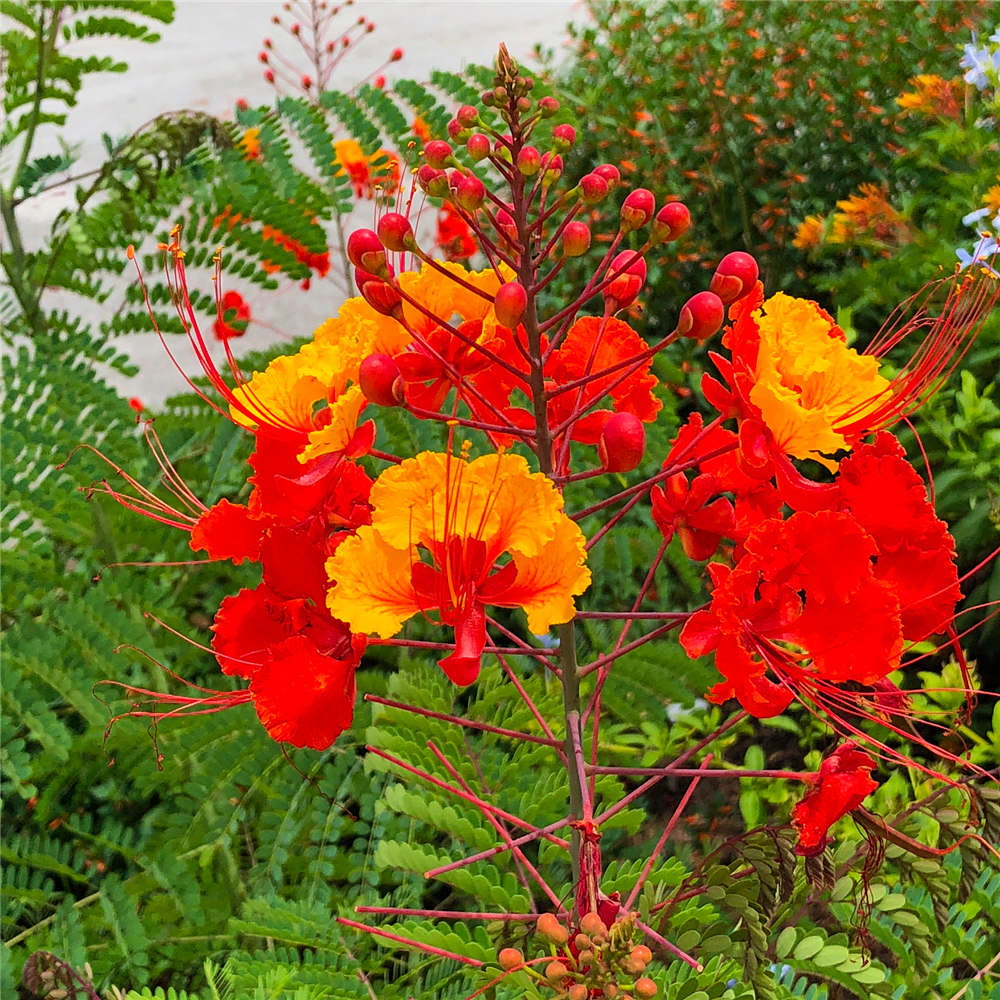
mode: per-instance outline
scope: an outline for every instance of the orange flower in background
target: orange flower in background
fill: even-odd
[[[982,200],[982,204],[989,209],[991,214],[1000,213],[1000,183],[990,187]],[[998,181],[1000,181],[1000,175],[998,175]]]
[[[478,246],[468,225],[454,206],[449,202],[445,202],[437,217],[437,225],[434,245],[440,248],[446,260],[451,261],[467,260],[478,251]]]
[[[251,319],[251,313],[249,305],[238,292],[231,290],[225,292],[218,304],[218,314],[213,326],[213,331],[216,338],[222,341],[243,336]]]
[[[412,123],[411,128],[415,136],[425,143],[431,140],[431,135],[430,128],[422,117],[418,115]]]
[[[905,111],[914,112],[926,115],[932,115],[954,120],[958,120],[961,114],[956,94],[957,85],[939,76],[931,74],[922,74],[914,77],[909,81],[914,90],[901,94],[895,101]]]
[[[396,635],[410,617],[435,611],[441,624],[455,628],[456,651],[438,663],[451,680],[462,686],[473,682],[478,675],[486,639],[486,606],[519,607],[526,611],[529,631],[538,634],[571,619],[575,613],[573,598],[588,588],[591,576],[585,565],[585,539],[578,526],[563,513],[563,498],[545,474],[531,473],[524,458],[510,454],[487,455],[471,461],[448,454],[425,452],[382,473],[371,490],[372,524],[343,542],[325,565],[332,584],[327,603],[330,613],[358,633],[374,633],[383,639]]]
[[[823,217],[818,215],[810,215],[800,223],[793,241],[793,245],[800,250],[808,251],[822,244],[825,221]]]
[[[335,162],[339,164],[338,176],[347,176],[353,185],[356,197],[374,198],[376,190],[394,192],[398,189],[400,181],[400,168],[398,156],[386,150],[379,150],[370,156],[366,156],[359,143],[352,139],[343,139],[334,144]]]
[[[860,192],[836,203],[838,211],[833,216],[829,242],[835,244],[851,244],[867,241],[873,241],[894,246],[908,241],[908,230],[905,219],[888,202],[886,191],[875,184],[866,183],[858,187]]]
[[[256,127],[251,127],[246,130],[236,145],[243,151],[245,159],[259,159],[261,150],[260,135],[260,128]]]

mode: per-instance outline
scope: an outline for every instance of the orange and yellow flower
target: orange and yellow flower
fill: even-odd
[[[956,87],[952,82],[933,74],[922,74],[916,76],[909,81],[914,90],[902,93],[895,101],[905,111],[958,120],[961,114],[956,96]]]
[[[332,585],[328,595],[329,611],[359,633],[373,633],[384,639],[396,635],[411,616],[436,611],[441,624],[455,628],[456,650],[439,664],[455,684],[471,684],[478,675],[486,639],[486,606],[519,607],[525,611],[530,631],[541,634],[575,615],[573,598],[587,590],[591,577],[585,564],[585,539],[579,527],[563,513],[563,498],[546,475],[531,472],[524,458],[511,454],[495,454],[473,459],[426,451],[384,472],[371,489],[372,523],[341,544],[325,566]]]
[[[382,148],[370,156],[366,156],[360,144],[352,139],[343,139],[334,144],[334,158],[339,167],[338,176],[346,176],[350,179],[357,197],[373,198],[377,189],[393,193],[398,189],[400,180],[400,169],[398,156]]]
[[[838,210],[834,215],[828,240],[834,244],[853,244],[868,241],[894,246],[906,242],[908,232],[905,219],[889,203],[886,191],[874,184],[860,184],[859,192],[835,203]]]
[[[822,244],[825,224],[824,218],[819,215],[810,215],[800,223],[793,241],[793,245],[800,250],[808,251]]]

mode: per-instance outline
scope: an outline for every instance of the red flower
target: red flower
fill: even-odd
[[[820,854],[829,842],[828,829],[839,819],[858,806],[879,784],[871,778],[871,772],[875,767],[875,761],[852,742],[842,744],[822,762],[819,772],[810,781],[810,789],[794,809],[792,821],[798,832],[798,839],[795,850],[798,855],[809,857]]]
[[[213,327],[214,334],[217,339],[223,341],[244,335],[251,318],[250,306],[237,291],[230,290],[225,292],[218,304],[218,314]]]
[[[438,215],[435,245],[441,249],[446,260],[454,261],[467,260],[477,252],[478,247],[469,226],[451,203],[446,201]]]

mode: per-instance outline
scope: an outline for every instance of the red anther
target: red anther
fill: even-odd
[[[603,292],[606,303],[612,313],[617,312],[631,305],[637,297],[646,280],[647,270],[645,260],[639,256],[623,272],[613,279]],[[635,256],[635,251],[626,250],[619,253],[610,264],[607,274],[613,275],[623,267],[627,261]]]
[[[380,277],[385,277],[387,273],[387,263],[384,245],[377,234],[369,229],[361,229],[353,232],[347,240],[347,255],[351,263],[365,271]]]
[[[326,45],[326,49],[327,53],[331,53],[335,51],[335,44],[333,41],[329,41]]]
[[[594,168],[593,173],[603,178],[608,184],[610,190],[614,189],[620,181],[621,176],[618,168],[611,164],[602,164]]]
[[[394,315],[401,314],[401,298],[397,290],[385,280],[360,268],[355,269],[355,281],[363,298],[376,311],[385,315]]]
[[[548,153],[542,159],[542,166],[544,171],[542,183],[547,186],[555,182],[561,177],[563,170],[563,160],[561,155]]]
[[[604,470],[608,472],[627,472],[636,468],[643,458],[645,447],[645,430],[642,422],[634,414],[624,411],[613,414],[605,424],[598,446],[598,453]]]
[[[718,331],[722,324],[725,314],[725,306],[719,296],[711,291],[702,291],[691,297],[681,309],[676,331],[681,335],[699,341],[704,341]]]
[[[607,196],[609,189],[607,181],[596,173],[592,172],[580,179],[579,186],[583,202],[588,205],[597,204]]]
[[[373,86],[377,89],[384,89],[386,85],[386,76],[379,74],[381,75],[376,76],[373,82]]]
[[[498,322],[502,325],[511,329],[516,329],[522,318],[527,304],[527,294],[523,286],[518,282],[509,282],[500,286],[495,296],[494,303],[494,309]]]
[[[301,83],[302,87],[306,90],[310,89],[312,85],[312,81],[310,76],[304,73],[301,78]]]
[[[471,105],[463,105],[458,110],[455,117],[464,128],[471,128],[478,124],[479,117],[477,109]]]
[[[271,49],[273,46],[273,41],[269,38],[265,38],[263,41],[263,45],[265,49]]]
[[[258,55],[259,61],[264,64],[268,64],[269,59],[267,53],[262,50]]]
[[[237,110],[248,110],[249,105],[245,98],[237,98],[236,105]]]
[[[626,197],[621,208],[620,225],[623,232],[631,232],[644,226],[652,217],[655,210],[655,199],[652,193],[648,189],[636,188]]]
[[[272,15],[271,22],[276,25],[280,25],[282,23],[281,22],[280,18],[276,15]]]
[[[128,399],[128,404],[135,412],[140,413],[145,409],[144,405],[139,397],[132,397]]]
[[[383,353],[368,355],[361,363],[359,370],[359,383],[366,398],[371,402],[381,406],[392,407],[399,405],[403,398],[403,387],[398,366],[390,355]]]
[[[466,174],[456,170],[452,172],[450,183],[451,190],[455,201],[459,206],[469,212],[474,212],[482,205],[486,195],[486,189],[482,182],[475,176],[471,174]]]
[[[404,54],[402,48],[397,48],[392,51],[390,58],[391,62],[399,61],[402,59]]]
[[[425,163],[417,171],[416,175],[418,184],[424,192],[434,197],[445,197],[449,192],[448,178],[444,170],[437,169]]]
[[[561,236],[563,254],[568,257],[575,258],[583,255],[589,249],[591,242],[591,231],[585,223],[577,221],[572,221],[566,225]]]
[[[556,149],[563,153],[567,151],[574,145],[576,138],[576,131],[573,126],[566,124],[561,124],[553,127],[552,132],[553,143]]]
[[[392,252],[399,252],[415,249],[416,244],[411,223],[404,215],[397,213],[387,213],[377,222],[377,236],[386,249]]]
[[[516,164],[519,171],[523,176],[529,177],[536,175],[541,167],[541,156],[537,148],[530,146],[524,146],[518,155]]]
[[[538,106],[542,113],[542,118],[550,118],[558,112],[560,105],[558,100],[551,96],[547,96],[539,99]]]
[[[452,154],[452,148],[450,144],[442,140],[431,140],[425,144],[424,151],[425,163],[434,168],[439,170],[444,168]]]
[[[666,204],[657,212],[652,229],[652,238],[655,243],[668,242],[676,239],[686,231],[691,226],[691,218],[689,210],[683,203],[674,201]]]
[[[369,22],[366,26],[366,33],[372,33],[375,29],[375,23]]]
[[[472,159],[477,162],[489,155],[491,146],[488,137],[480,133],[475,133],[467,139],[466,144],[467,151]]]
[[[292,23],[290,30],[292,34],[298,36],[301,31],[301,26],[297,23]]]
[[[270,69],[265,72],[264,77],[267,82],[273,84],[275,80],[275,74]]]
[[[738,250],[726,255],[720,262],[710,282],[710,288],[727,306],[746,295],[755,287],[759,272],[757,261],[749,254]]]

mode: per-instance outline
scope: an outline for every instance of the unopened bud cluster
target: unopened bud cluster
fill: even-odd
[[[645,973],[653,955],[646,945],[636,942],[634,921],[630,918],[617,920],[608,927],[597,912],[585,913],[574,931],[551,913],[541,914],[536,925],[536,937],[549,946],[551,958],[547,962],[544,956],[528,961],[520,950],[508,947],[498,953],[498,963],[505,972],[524,970],[555,995],[570,1000],[587,1000],[591,998],[616,998],[620,1000],[643,1000],[657,996],[658,986]]]

